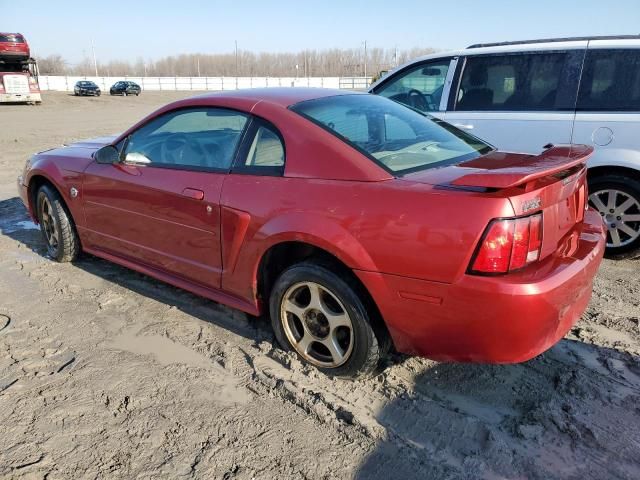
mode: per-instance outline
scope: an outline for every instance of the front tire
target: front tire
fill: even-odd
[[[640,255],[640,181],[632,177],[613,174],[608,174],[593,178],[589,182],[589,204],[599,211],[608,228],[605,256],[614,259],[628,258]]]
[[[47,248],[48,254],[55,260],[59,262],[69,262],[74,260],[78,254],[80,245],[73,220],[58,192],[53,188],[48,185],[43,185],[38,191],[36,195],[36,209],[38,220]]]
[[[285,270],[276,281],[270,295],[270,308],[271,322],[276,337],[282,348],[295,351],[302,360],[313,365],[329,376],[352,378],[369,376],[376,372],[382,356],[382,349],[371,325],[369,314],[355,287],[351,283],[324,266],[314,262],[304,262],[292,266]]]

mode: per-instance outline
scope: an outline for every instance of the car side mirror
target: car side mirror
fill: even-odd
[[[104,164],[114,164],[120,162],[120,156],[118,150],[112,145],[107,145],[95,151],[94,158],[97,163]]]
[[[124,162],[129,165],[135,165],[140,166],[150,164],[151,160],[141,153],[135,152],[130,152],[126,154]]]

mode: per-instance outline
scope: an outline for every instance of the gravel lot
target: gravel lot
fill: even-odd
[[[579,479],[640,478],[640,260],[605,261],[597,277],[593,299],[586,314],[568,336],[549,352],[525,364],[506,366],[457,365],[396,356],[382,374],[368,381],[349,382],[328,379],[275,347],[269,324],[85,254],[75,264],[57,264],[47,259],[39,231],[29,221],[15,191],[15,180],[29,154],[73,140],[118,132],[167,101],[190,95],[186,92],[157,92],[134,97],[76,98],[64,93],[44,93],[42,106],[0,106],[0,478],[264,478]]]

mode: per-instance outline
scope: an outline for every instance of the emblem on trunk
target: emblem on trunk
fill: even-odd
[[[522,209],[523,213],[540,208],[541,204],[541,200],[539,196],[529,200],[524,201],[522,204]]]

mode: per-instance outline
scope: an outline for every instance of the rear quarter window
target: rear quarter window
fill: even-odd
[[[587,52],[579,91],[577,109],[584,111],[640,111],[640,49],[617,50],[607,49],[595,49]]]

